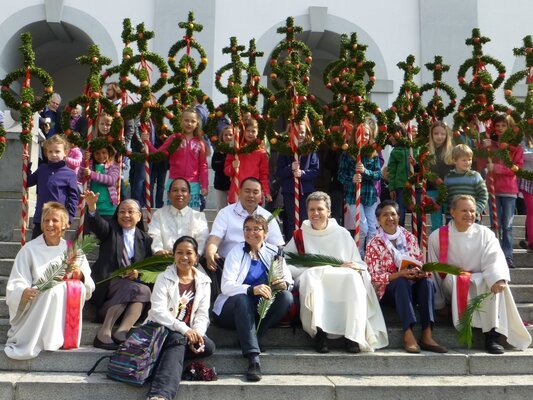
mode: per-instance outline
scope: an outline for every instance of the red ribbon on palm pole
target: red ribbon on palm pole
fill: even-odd
[[[149,224],[151,221],[151,217],[152,213],[151,208],[151,196],[150,173],[149,154],[150,152],[148,143],[148,139],[144,142],[145,164],[145,206],[147,210],[147,223]],[[146,123],[141,123],[141,133],[147,133],[148,131]]]
[[[415,174],[414,169],[414,156],[412,144],[413,143],[412,128],[409,124],[407,130],[408,136],[411,146],[409,146],[409,166],[410,176],[413,176]],[[411,213],[411,217],[412,233],[418,237],[418,219],[416,213],[413,208]],[[409,188],[411,200],[411,204],[416,205],[416,185],[411,185],[411,187]]]
[[[289,128],[290,146],[294,156],[294,163],[299,161],[297,152],[298,142],[298,133],[296,127],[294,123],[294,119],[297,113],[297,107],[299,103],[299,97],[294,87],[293,94],[293,104],[290,121]],[[295,228],[299,230],[300,224],[300,178],[295,175],[293,170],[294,180],[294,190],[295,212]]]
[[[359,247],[360,239],[361,200],[361,182],[356,182],[355,205],[355,233],[354,237],[357,247]],[[356,170],[357,172],[357,164],[361,162],[361,151],[363,138],[364,128],[364,124],[359,124],[356,131],[356,144],[358,151],[356,158]],[[358,172],[355,173],[360,175]]]
[[[94,125],[94,120],[90,117],[88,121],[88,126],[87,137],[88,147],[85,152],[85,156],[83,162],[83,168],[89,168],[90,162],[90,154],[91,150],[90,147],[93,133]],[[80,209],[79,225],[76,234],[76,238],[80,237],[83,233],[84,229],[85,212],[85,198],[81,195],[78,206]],[[82,184],[83,188],[82,192],[86,191],[88,186],[89,176],[84,176]],[[86,108],[85,112],[87,116],[89,116],[90,102],[88,102]],[[91,90],[88,86],[87,95],[90,99],[91,95]]]
[[[427,216],[424,207],[425,200],[427,197],[427,180],[424,176],[425,172],[425,159],[429,153],[427,151],[420,155],[420,160],[422,181],[421,198],[421,235],[420,248],[425,260],[426,259],[427,239]]]
[[[29,161],[27,156],[23,157],[22,170],[22,178],[21,221],[21,246],[24,246],[26,242],[26,238],[28,221],[28,179]],[[24,88],[28,88],[30,86],[31,78],[31,72],[29,67],[26,71],[26,76],[23,85]],[[23,147],[23,154],[28,156],[28,144],[24,142]],[[29,127],[23,127],[24,130],[27,131],[26,134],[30,134],[33,121],[32,119]]]

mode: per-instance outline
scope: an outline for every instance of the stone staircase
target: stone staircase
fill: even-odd
[[[268,332],[261,342],[265,350],[261,357],[263,380],[257,383],[249,383],[244,380],[246,361],[241,355],[236,334],[212,325],[207,334],[217,343],[217,353],[205,362],[215,368],[219,376],[217,382],[183,382],[177,399],[238,399],[270,400],[274,398],[332,400],[355,399],[440,399],[460,398],[485,400],[489,398],[527,399],[533,388],[533,347],[524,352],[510,350],[501,356],[488,355],[482,350],[483,338],[479,332],[474,332],[474,347],[469,350],[457,344],[456,333],[449,321],[439,321],[433,334],[442,344],[451,348],[448,354],[435,354],[427,352],[408,354],[402,350],[402,334],[398,319],[393,310],[384,309],[390,344],[388,348],[371,353],[349,354],[344,352],[341,340],[331,342],[331,354],[318,354],[313,351],[311,338],[299,328],[275,328]],[[20,231],[14,231],[12,242],[0,242],[0,400],[12,400],[67,399],[72,400],[145,399],[147,387],[137,388],[105,378],[106,361],[102,362],[94,374],[89,377],[85,374],[99,357],[111,353],[90,346],[99,326],[89,321],[94,310],[86,306],[81,349],[42,353],[38,358],[27,361],[14,361],[6,357],[3,348],[9,326],[7,307],[5,303],[5,287],[14,258],[19,249]],[[523,321],[533,321],[533,256],[520,249],[515,249],[515,269],[511,270],[512,289]],[[515,221],[515,243],[523,237],[524,216],[516,216]],[[208,220],[213,221],[215,212],[208,210]],[[89,259],[94,260],[96,254],[90,254]]]

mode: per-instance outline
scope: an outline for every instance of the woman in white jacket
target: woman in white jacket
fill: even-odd
[[[158,364],[148,396],[148,400],[170,400],[175,398],[181,379],[183,369],[184,359],[210,356],[215,350],[215,343],[205,335],[209,322],[210,286],[211,280],[196,268],[199,257],[198,252],[198,245],[195,239],[189,236],[183,236],[174,242],[173,251],[175,263],[157,278],[151,297],[151,307],[147,320],[163,325],[168,329],[168,334],[161,351]]]
[[[222,277],[221,288],[222,293],[217,297],[213,309],[218,324],[223,327],[237,330],[243,356],[249,359],[249,365],[246,375],[248,381],[259,381],[261,377],[259,358],[260,351],[258,340],[269,328],[276,325],[286,314],[294,301],[290,290],[293,285],[293,280],[279,248],[265,243],[265,238],[268,232],[268,224],[265,218],[259,215],[249,215],[244,222],[244,231],[245,243],[238,245],[230,251],[225,261]],[[261,298],[272,299],[272,288],[279,290],[276,294],[273,302],[260,324],[258,331],[256,325],[258,318],[257,305]],[[271,268],[275,268],[273,280],[269,286],[269,272]]]

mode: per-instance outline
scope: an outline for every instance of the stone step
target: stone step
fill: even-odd
[[[396,375],[400,370],[402,374],[415,375],[497,375],[525,373],[533,369],[533,348],[525,351],[509,351],[497,358],[482,352],[470,350],[451,351],[445,354],[438,354],[424,351],[415,355],[406,353],[402,350],[380,350],[371,353],[349,354],[342,349],[333,350],[327,354],[319,354],[310,349],[275,349],[261,353],[261,367],[263,374],[268,375]],[[23,361],[13,360],[7,357],[0,345],[0,370],[6,371],[45,372],[88,372],[100,357],[113,354],[113,352],[89,347],[66,351],[43,352],[35,359]],[[208,362],[221,375],[239,374],[246,370],[247,362],[238,349],[218,349]],[[98,366],[96,372],[106,372],[109,359],[104,359]]]
[[[521,317],[524,322],[533,323],[533,302],[528,303],[517,303],[517,307]],[[383,307],[383,313],[385,320],[388,325],[399,324],[400,322],[399,318],[394,309],[390,307]],[[95,309],[91,304],[87,303],[84,309],[83,317],[85,322],[89,322],[94,320],[95,314]],[[0,296],[0,318],[9,318],[9,311],[6,302],[5,296]],[[443,323],[440,321],[439,325]]]
[[[360,400],[393,399],[458,399],[481,400],[493,399],[522,400],[529,398],[533,385],[531,375],[517,374],[498,376],[458,376],[422,376],[400,375],[378,376],[367,375],[359,376],[333,375],[329,376],[285,375],[265,375],[261,381],[256,383],[245,382],[243,375],[220,375],[216,382],[183,382],[175,399],[186,400],[211,399],[224,400],[235,400],[236,396],[241,400],[271,400],[277,398],[316,400],[347,400],[356,398]],[[142,400],[146,399],[147,387],[138,388],[110,380],[100,373],[94,374],[89,377],[80,373],[59,373],[1,372],[0,377],[0,384],[2,399],[18,400],[48,400],[52,397],[56,400],[94,400],[123,399]]]
[[[285,327],[276,327],[269,330],[261,340],[261,346],[267,350],[286,348],[313,348],[314,343],[312,338],[299,327],[295,328]],[[439,343],[451,349],[465,349],[465,346],[459,343],[457,337],[457,332],[449,320],[435,324],[434,336]],[[212,323],[207,330],[208,336],[214,340],[218,348],[239,348],[238,336],[235,331],[221,328]],[[386,321],[389,340],[389,349],[403,349],[403,330],[398,323]],[[82,327],[81,346],[92,346],[93,340],[101,324],[84,321]],[[0,317],[0,344],[6,343],[9,326],[9,319]],[[473,334],[473,348],[482,350],[484,343],[484,338],[480,330],[474,329]],[[334,340],[328,340],[328,346],[332,348],[341,348],[345,344],[341,338]],[[418,338],[420,335],[420,330],[417,324],[414,329]],[[529,333],[533,335],[533,325],[527,327]]]
[[[14,262],[14,258],[3,258],[5,259],[0,259],[0,276],[9,276]]]

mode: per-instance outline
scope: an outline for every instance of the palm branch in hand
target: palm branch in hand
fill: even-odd
[[[270,266],[268,273],[268,284],[271,289],[271,296],[269,300],[263,297],[260,298],[257,306],[257,310],[259,317],[256,329],[256,333],[258,332],[262,321],[273,303],[278,292],[282,291],[271,284],[275,281],[283,278],[284,275],[283,270],[283,254],[281,248],[278,253],[273,259]]]

